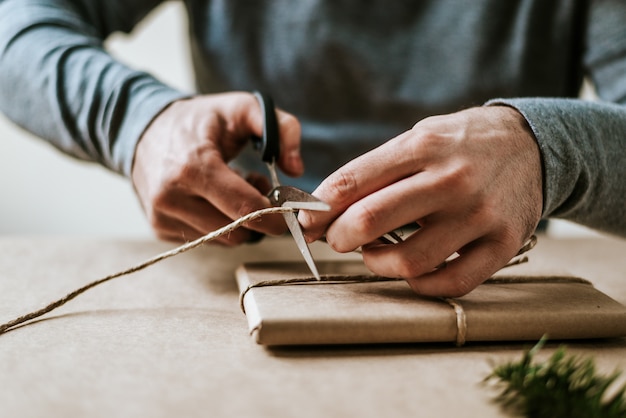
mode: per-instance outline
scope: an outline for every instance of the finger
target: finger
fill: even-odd
[[[459,223],[453,224],[440,222],[421,228],[404,241],[396,244],[367,245],[362,248],[363,261],[371,271],[383,276],[410,279],[421,276],[432,271],[453,254],[480,235],[480,231],[460,227]]]
[[[160,214],[158,217],[158,221],[153,224],[154,229],[160,239],[175,242],[187,242],[195,240],[204,236],[207,232],[198,230],[182,220],[165,214]],[[210,242],[227,246],[233,246],[242,243],[241,238],[230,235],[226,236],[221,236]]]
[[[401,180],[379,190],[363,198],[346,209],[328,228],[326,232],[326,239],[332,248],[339,252],[347,252],[368,243],[389,232],[401,227],[415,222],[433,213],[438,212],[450,206],[451,195],[440,192],[439,182],[437,177],[428,172],[422,172]]]
[[[237,219],[250,213],[271,206],[269,199],[258,191],[255,187],[249,184],[246,180],[227,169],[222,174],[219,178],[222,185],[219,189],[214,188],[210,189],[205,189],[205,196],[216,208],[232,220]],[[274,235],[279,235],[285,232],[286,227],[284,219],[281,215],[267,215],[246,224],[246,228],[252,229],[259,232]]]
[[[280,109],[275,109],[279,133],[280,149],[279,158],[277,162],[279,166],[287,175],[294,176],[301,176],[304,170],[304,165],[300,153],[301,125],[295,116]],[[250,93],[249,98],[252,102],[248,102],[244,112],[240,113],[243,117],[240,122],[250,130],[248,135],[262,136],[264,120],[261,107],[254,96]]]
[[[246,92],[234,92],[220,95],[214,95],[210,97],[210,106],[208,110],[215,113],[218,117],[220,123],[212,125],[208,133],[204,131],[203,125],[199,124],[199,135],[203,137],[207,134],[217,140],[224,160],[229,161],[237,155],[251,136],[262,136],[264,125],[264,120],[261,107],[253,94]],[[304,168],[300,153],[300,141],[301,129],[300,124],[296,117],[280,109],[276,109],[276,115],[279,133],[280,147],[280,153],[278,163],[279,167],[287,174],[291,176],[300,176],[303,172]]]
[[[161,206],[161,225],[162,229],[166,229],[173,230],[174,235],[180,236],[179,230],[185,232],[185,239],[195,239],[214,231],[232,222],[233,221],[224,215],[218,210],[203,199],[196,196],[184,196],[176,199],[176,204]],[[250,231],[244,228],[239,228],[226,235],[218,238],[216,241],[226,245],[236,245],[246,242],[250,237]],[[193,231],[197,232],[195,235]]]
[[[180,243],[192,241],[203,235],[200,232],[192,228],[188,225],[181,221],[163,214],[161,214],[158,221],[153,223],[153,228],[158,238],[162,240]]]
[[[440,297],[460,297],[470,292],[490,277],[507,263],[514,255],[516,251],[503,250],[503,246],[496,241],[478,242],[465,250],[462,255],[447,263],[446,267],[421,276],[407,279],[408,283],[415,292],[421,295]]]
[[[372,193],[403,178],[419,172],[420,168],[402,144],[408,137],[408,133],[405,133],[370,152],[362,155],[351,161],[327,177],[313,193],[317,197],[331,206],[331,210],[327,212],[317,212],[305,211],[300,213],[299,220],[306,232],[308,239],[313,240],[317,239],[323,235],[328,224],[355,202]],[[385,170],[377,170],[376,167],[393,167],[393,169]]]
[[[190,196],[186,192],[178,190],[171,190],[167,197],[159,201],[156,223],[163,222],[169,222],[173,219],[197,232],[196,238],[216,230],[232,222],[233,221],[200,196]],[[223,244],[230,245],[236,245],[250,240],[252,231],[245,227],[241,227],[222,237],[218,238],[217,241]],[[256,220],[245,226],[254,226],[261,220]],[[160,226],[161,230],[169,225]],[[175,231],[175,235],[180,235],[179,231]],[[181,229],[179,225],[175,224],[177,228]],[[281,218],[278,220],[284,224]],[[286,229],[283,224],[283,231]]]
[[[266,208],[271,206],[269,199],[222,161],[218,155],[199,167],[189,167],[187,176],[196,180],[188,183],[188,194],[199,196],[211,204],[230,221],[237,219],[254,211]],[[279,215],[268,215],[245,226],[256,231],[273,235],[282,234],[285,230],[284,219]]]
[[[304,166],[301,155],[300,150],[301,127],[299,122],[296,117],[277,108],[276,112],[279,127],[280,149],[278,164],[285,174],[295,177],[303,175],[304,170]]]

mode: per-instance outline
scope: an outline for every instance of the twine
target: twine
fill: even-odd
[[[239,295],[239,302],[240,308],[245,315],[246,312],[244,302],[245,297],[249,291],[254,288],[302,284],[321,284],[372,283],[376,282],[397,281],[402,281],[405,279],[373,275],[322,275],[319,280],[313,276],[259,281],[248,285]],[[467,317],[465,311],[459,300],[451,298],[438,298],[442,301],[447,303],[454,309],[457,329],[456,344],[459,347],[464,345],[466,341],[467,327]],[[534,248],[537,242],[537,236],[533,234],[521,248],[512,260],[501,268],[502,269],[528,262],[528,257],[522,255]],[[550,278],[546,280],[542,278],[490,278],[484,284],[521,283],[531,283],[541,280],[542,282],[551,281],[562,281],[564,278]],[[573,281],[584,283],[590,283],[583,279],[573,279]],[[444,268],[448,265],[445,261],[436,268]],[[396,235],[393,237],[399,242],[403,240]]]
[[[245,297],[248,292],[254,288],[276,286],[292,285],[310,283],[338,284],[357,283],[370,283],[392,281],[401,281],[405,279],[392,278],[374,275],[321,275],[319,280],[313,276],[279,279],[258,281],[247,286],[239,295],[239,302],[240,308],[245,315],[246,312],[244,302]]]
[[[309,277],[291,278],[271,280],[264,280],[249,285],[240,293],[239,300],[240,308],[245,315],[246,312],[244,302],[245,297],[251,289],[260,287],[279,286],[310,283],[315,284],[322,283],[329,284],[364,283],[369,283],[393,281],[403,281],[404,279],[387,277],[374,275],[355,275],[351,276],[329,275],[322,275],[319,280],[313,276]],[[447,303],[454,309],[456,318],[456,327],[457,331],[456,344],[459,347],[465,344],[466,340],[467,327],[466,314],[462,306],[457,300],[450,298],[439,298],[443,301]]]
[[[126,269],[101,278],[71,292],[59,299],[50,303],[42,308],[23,315],[0,325],[0,335],[13,329],[20,325],[42,316],[60,307],[88,290],[108,281],[137,272],[166,259],[183,253],[207,243],[231,232],[249,222],[268,214],[279,214],[297,211],[289,207],[271,207],[252,212],[223,227],[173,249],[157,255],[141,263]],[[299,284],[313,282],[322,282],[326,284],[382,282],[387,281],[400,281],[404,279],[370,275],[351,276],[327,275],[318,280],[314,277],[306,277],[259,281],[250,285],[240,293],[239,301],[241,309],[245,314],[244,298],[248,291],[256,287]],[[455,309],[457,328],[457,346],[464,345],[466,330],[466,316],[462,307],[456,300],[449,298],[443,299]],[[537,239],[534,234],[519,251],[516,257],[530,250],[535,246]],[[523,257],[513,260],[502,268],[526,262],[527,258]],[[445,261],[440,267],[445,269]]]
[[[312,285],[324,283],[329,284],[362,283],[368,283],[394,281],[402,281],[403,279],[372,275],[357,275],[351,276],[347,275],[343,276],[339,275],[327,275],[318,280],[314,276],[272,280],[264,280],[248,285],[240,294],[239,302],[241,310],[245,313],[244,300],[247,293],[253,288],[274,286],[303,284],[308,283]],[[578,277],[562,276],[507,276],[505,277],[492,277],[486,280],[482,285],[522,284],[571,283],[589,285],[593,284],[589,281]],[[461,348],[466,342],[466,337],[468,329],[467,320],[467,314],[460,300],[452,298],[443,298],[437,298],[453,308],[455,313],[456,335],[455,345]],[[519,264],[525,262],[528,258],[524,258],[520,260],[514,260],[503,267],[504,268]]]
[[[195,240],[184,244],[178,247],[153,257],[137,265],[94,281],[74,291],[42,308],[23,315],[15,319],[0,325],[0,335],[26,322],[30,321],[54,310],[58,308],[90,289],[110,280],[127,275],[142,270],[163,260],[180,254],[209,242],[229,233],[249,222],[259,218],[267,214],[275,214],[286,213],[296,211],[292,208],[288,207],[271,207],[252,212],[217,230],[211,232]]]
[[[457,347],[464,345],[466,340],[467,326],[467,320],[465,311],[462,306],[457,300],[450,298],[443,298],[443,300],[449,304],[454,309],[456,317],[456,326],[457,330],[456,343]]]

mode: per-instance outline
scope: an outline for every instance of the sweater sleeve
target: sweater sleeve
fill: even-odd
[[[0,0],[0,110],[21,127],[47,140],[64,152],[78,158],[98,162],[119,173],[129,176],[136,144],[147,125],[169,103],[186,95],[165,85],[146,73],[133,70],[112,58],[103,48],[103,40],[114,31],[130,31],[139,20],[158,4],[159,0],[126,1],[64,0]]]
[[[620,0],[591,1],[592,7],[589,14],[583,64],[598,93],[600,101],[585,101],[577,99],[533,98],[495,99],[486,104],[507,104],[521,112],[528,122],[538,142],[542,158],[544,178],[544,217],[556,217],[566,219],[598,230],[626,237],[626,3]]]

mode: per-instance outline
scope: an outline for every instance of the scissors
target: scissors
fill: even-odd
[[[262,137],[251,137],[254,146],[260,153],[269,170],[272,185],[272,189],[267,196],[274,207],[289,207],[297,210],[330,211],[329,205],[306,192],[295,187],[280,185],[276,170],[276,161],[280,154],[280,146],[278,125],[273,100],[268,95],[255,91],[253,93],[260,105],[264,121]],[[282,214],[296,244],[313,275],[317,280],[321,280],[309,248],[306,242],[295,212],[288,212]]]

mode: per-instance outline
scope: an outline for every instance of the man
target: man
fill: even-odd
[[[102,49],[102,39],[115,30],[129,31],[156,4],[156,0],[113,2],[89,0],[0,0],[0,108],[17,122],[75,156],[96,161],[131,178],[151,224],[160,238],[176,240],[194,238],[250,211],[267,206],[267,180],[255,172],[260,158],[244,147],[250,135],[261,133],[260,110],[249,90],[270,91],[278,106],[282,151],[278,166],[289,176],[305,175],[290,183],[309,189],[333,207],[329,214],[300,213],[300,220],[310,241],[325,236],[334,249],[347,252],[362,245],[365,264],[378,274],[405,278],[419,294],[454,297],[469,292],[507,262],[532,233],[541,217],[558,216],[626,237],[626,61],[626,4],[620,0],[523,0],[507,2],[496,0],[449,0],[386,2],[188,0],[191,46],[199,95],[190,97],[168,87],[148,75],[124,67]],[[279,218],[269,218],[234,233],[221,243],[232,245],[248,241],[252,230],[275,234],[285,230]],[[381,245],[376,237],[413,221],[421,228],[401,244]],[[593,81],[603,102],[589,103],[576,99],[584,75]],[[459,255],[443,269],[433,269],[455,253]]]

